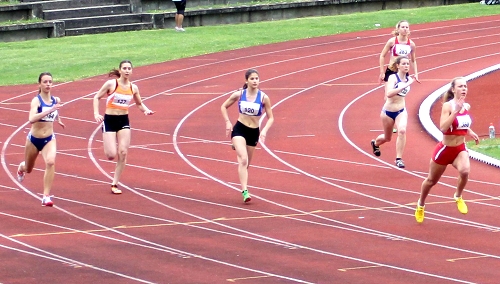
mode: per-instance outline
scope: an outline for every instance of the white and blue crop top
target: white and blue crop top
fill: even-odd
[[[408,94],[410,90],[410,86],[408,84],[408,86],[400,91],[397,95],[404,97]],[[398,84],[402,82],[402,81],[398,75],[397,72],[395,75],[397,79],[397,81],[394,87],[396,89],[398,88]],[[406,75],[406,81],[404,82],[408,82],[408,75]]]
[[[242,93],[238,102],[239,109],[239,113],[245,114],[251,116],[259,116],[262,114],[263,98],[263,97],[260,90],[258,92],[255,101],[251,102],[247,100],[246,95],[246,91],[248,90],[244,89]]]
[[[51,100],[52,102],[50,105],[45,103],[40,95],[41,94],[38,94],[38,98],[40,102],[40,105],[37,110],[37,113],[41,113],[51,108],[56,104],[57,104],[57,99],[56,101],[55,97],[51,96]],[[58,110],[55,110],[39,120],[39,121],[44,122],[54,122],[58,114]]]

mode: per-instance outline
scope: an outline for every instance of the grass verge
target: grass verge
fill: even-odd
[[[468,141],[466,144],[468,149],[470,149],[483,154],[494,158],[500,160],[500,138],[492,138],[494,139],[487,138],[489,139],[481,139],[479,144],[477,146],[474,141]]]
[[[399,19],[406,19],[413,24],[500,14],[500,5],[481,5],[477,3],[398,10],[390,10],[334,16],[313,17],[288,20],[231,25],[192,27],[184,33],[178,33],[169,29],[114,33],[45,39],[20,42],[0,43],[0,52],[2,59],[0,66],[0,85],[30,84],[35,82],[39,73],[46,71],[51,71],[56,82],[71,81],[106,73],[124,59],[130,59],[136,67],[166,61],[216,52],[272,43],[365,30],[393,27]],[[376,22],[381,27],[375,27]]]

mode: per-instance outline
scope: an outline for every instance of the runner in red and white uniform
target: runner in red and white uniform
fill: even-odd
[[[457,188],[454,196],[459,212],[467,215],[468,209],[462,197],[462,194],[468,180],[470,169],[469,155],[465,143],[465,136],[469,135],[479,144],[479,137],[471,128],[472,119],[469,114],[470,106],[465,101],[468,92],[467,85],[467,81],[462,77],[458,77],[452,80],[449,90],[443,96],[444,102],[442,108],[440,120],[440,128],[443,133],[443,138],[434,149],[430,164],[429,176],[422,182],[420,198],[417,204],[415,215],[416,221],[420,224],[424,219],[424,213],[425,201],[432,187],[437,183],[449,164],[456,168],[459,172]]]
[[[396,28],[392,33],[395,37],[390,38],[385,45],[380,55],[379,60],[380,68],[379,81],[381,84],[387,81],[390,75],[396,73],[398,70],[392,70],[391,67],[398,56],[407,56],[410,58],[414,73],[413,76],[416,81],[420,83],[418,73],[416,58],[416,46],[414,42],[409,38],[410,32],[409,23],[405,20],[401,20],[396,24]],[[389,64],[385,68],[385,58],[387,54],[390,54]]]

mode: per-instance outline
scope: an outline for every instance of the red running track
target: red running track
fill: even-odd
[[[414,85],[407,99],[409,122],[405,155],[406,170],[394,168],[395,142],[382,146],[382,157],[372,156],[369,141],[381,132],[380,110],[383,104],[383,91],[377,84],[379,52],[390,35],[390,28],[274,44],[184,59],[134,69],[134,79],[155,116],[145,117],[133,107],[130,114],[133,131],[132,146],[122,182],[123,194],[117,197],[108,191],[114,164],[105,159],[98,125],[93,120],[91,98],[107,77],[100,76],[57,86],[52,93],[67,102],[61,111],[67,127],[61,131],[56,124],[58,147],[57,172],[53,190],[55,208],[40,207],[40,198],[44,165],[40,157],[34,170],[21,185],[14,178],[17,164],[22,160],[29,100],[35,95],[36,86],[0,87],[2,166],[0,189],[2,204],[0,211],[0,283],[90,283],[308,283],[496,283],[500,276],[500,247],[498,241],[500,202],[498,196],[500,177],[496,168],[474,161],[465,196],[470,214],[460,215],[452,198],[457,174],[451,166],[428,198],[425,223],[417,224],[413,218],[414,208],[435,142],[420,125],[417,115],[419,105],[428,94],[449,82],[453,77],[467,75],[500,62],[500,16],[412,25],[412,37],[416,43],[421,84]],[[229,147],[219,107],[229,93],[241,86],[245,69],[257,67],[261,75],[261,87],[272,99],[276,119],[265,144],[258,148],[250,170],[249,188],[254,198],[250,204],[243,204],[239,193],[235,153]],[[470,83],[469,99],[474,117],[473,130],[485,136],[492,113],[498,123],[498,108],[492,109],[494,94],[479,90],[498,74],[493,73]],[[231,108],[231,119],[235,120],[237,110]]]

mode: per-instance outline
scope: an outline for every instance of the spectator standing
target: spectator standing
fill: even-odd
[[[186,6],[186,0],[173,0],[174,3],[177,10],[175,16],[175,30],[179,32],[185,32],[185,30],[183,27],[184,14]]]

